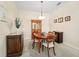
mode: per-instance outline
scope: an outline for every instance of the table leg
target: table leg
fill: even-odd
[[[41,43],[39,41],[38,43],[38,51],[40,54],[40,50],[41,46],[40,47]]]

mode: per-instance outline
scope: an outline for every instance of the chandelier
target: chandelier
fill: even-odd
[[[39,16],[39,19],[45,19],[45,16],[43,16],[43,8],[42,10],[43,6],[43,1],[41,1],[41,16]]]

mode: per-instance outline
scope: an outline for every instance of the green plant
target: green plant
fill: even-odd
[[[15,22],[17,30],[18,28],[19,30],[19,28],[21,24],[21,22],[19,18],[16,18]]]

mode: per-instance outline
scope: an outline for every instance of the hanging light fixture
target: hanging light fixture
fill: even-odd
[[[45,19],[45,16],[43,16],[43,9],[42,11],[43,5],[43,1],[41,1],[41,16],[39,16],[39,19]]]

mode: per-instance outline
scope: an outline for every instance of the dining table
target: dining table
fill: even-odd
[[[39,33],[38,35],[34,34],[34,37],[37,38],[38,42],[38,51],[40,54],[41,43],[45,41],[51,42],[49,41],[52,41],[47,39],[49,38],[47,33],[45,36],[44,34],[41,34]]]

